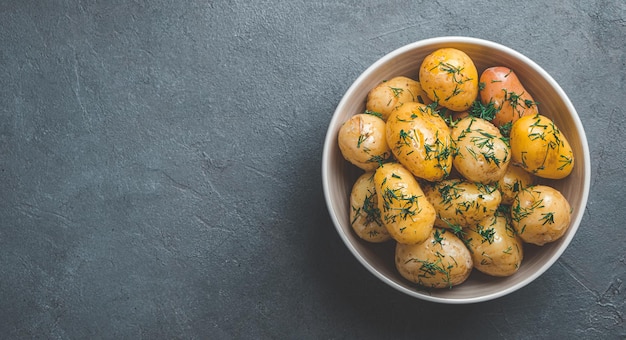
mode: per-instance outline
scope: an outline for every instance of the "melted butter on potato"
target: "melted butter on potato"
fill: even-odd
[[[451,136],[455,146],[455,151],[453,161],[454,167],[468,180],[486,184],[495,182],[504,176],[511,159],[510,154],[510,149],[507,139],[504,138],[497,127],[483,119],[469,116],[460,120],[452,129]]]
[[[454,111],[464,111],[470,108],[478,94],[478,72],[471,58],[463,51],[453,48],[443,48],[437,50],[425,57],[419,70],[419,80],[423,89],[431,100],[442,106]]]
[[[543,185],[535,185],[527,188],[521,191],[515,198],[511,208],[511,223],[517,233],[524,242],[541,246],[547,243],[554,242],[563,236],[569,227],[571,216],[571,208],[569,203],[565,197],[557,190],[549,186]]]
[[[418,102],[424,104],[429,104],[432,102],[423,90],[419,82],[410,78],[402,76],[399,76],[382,82],[374,88],[368,94],[366,104],[366,110],[381,113],[382,119],[386,121],[389,116],[394,109],[406,102]]]
[[[411,172],[399,163],[387,163],[376,170],[374,177],[379,209],[381,214],[381,219],[391,237],[399,243],[414,244],[425,240],[433,227],[435,218],[435,210],[426,198],[419,184]]]
[[[386,133],[387,143],[396,159],[413,173],[417,177],[431,181],[441,180],[449,174],[452,166],[452,142],[449,129],[442,117],[433,111],[431,107],[423,104],[411,102],[402,105],[392,112],[386,123]]]
[[[360,168],[366,171],[373,171],[384,161],[391,155],[387,142],[385,134],[385,122],[380,118],[374,115],[368,114],[356,114],[343,124],[340,129],[338,135],[338,144],[341,152],[345,159]]]
[[[395,263],[398,271],[407,280],[429,288],[449,288],[463,283],[469,276],[473,267],[472,257],[469,251],[461,240],[451,232],[445,229],[433,228],[427,239],[422,243],[410,245],[397,243],[395,253]]]

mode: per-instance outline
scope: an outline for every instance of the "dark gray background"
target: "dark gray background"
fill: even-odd
[[[626,272],[624,186],[626,150],[624,139],[626,6],[623,1],[436,1],[245,1],[33,1],[4,0],[0,5],[0,338],[367,338],[478,337],[519,339],[544,338],[625,338]],[[549,72],[570,96],[586,129],[592,156],[592,188],[584,220],[570,247],[551,269],[524,289],[492,302],[463,306],[436,305],[405,296],[386,286],[359,265],[342,243],[330,221],[322,194],[320,165],[323,141],[329,120],[343,93],[362,71],[386,53],[416,40],[445,35],[463,35],[493,40],[525,54]]]

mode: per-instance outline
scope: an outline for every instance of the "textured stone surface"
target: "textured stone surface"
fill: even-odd
[[[406,338],[451,336],[495,338],[624,338],[625,334],[626,266],[624,190],[626,147],[624,140],[626,7],[622,0],[505,3],[489,1],[295,1],[26,1],[0,2],[0,321],[1,338]],[[571,98],[584,123],[592,153],[592,188],[585,218],[571,246],[547,273],[522,290],[492,302],[465,306],[437,305],[406,297],[382,284],[358,264],[341,242],[330,221],[322,196],[320,166],[323,139],[333,110],[352,81],[374,61],[398,47],[417,40],[442,35],[466,35],[497,41],[524,53],[552,74]]]

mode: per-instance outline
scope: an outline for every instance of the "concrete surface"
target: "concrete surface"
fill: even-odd
[[[625,337],[626,266],[624,188],[626,145],[624,141],[626,4],[622,1],[495,2],[491,1],[277,1],[118,1],[9,1],[0,1],[0,338],[110,338],[194,338],[337,339],[450,337],[528,339],[612,339]],[[464,306],[437,305],[405,297],[384,285],[362,268],[342,244],[331,223],[322,196],[320,164],[323,139],[330,118],[344,91],[367,66],[391,50],[416,40],[443,35],[465,35],[493,40],[522,52],[546,69],[570,96],[584,123],[592,153],[592,190],[583,224],[569,249],[547,273],[522,290],[493,302]]]

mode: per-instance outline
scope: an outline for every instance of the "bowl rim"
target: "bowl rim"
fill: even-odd
[[[329,124],[324,141],[322,160],[322,177],[324,197],[331,219],[341,239],[353,255],[368,271],[394,289],[413,297],[432,302],[451,304],[466,304],[489,301],[507,295],[520,289],[532,282],[544,273],[560,258],[571,242],[579,227],[586,208],[590,187],[590,154],[587,138],[580,118],[569,98],[557,82],[541,67],[531,59],[511,48],[492,41],[479,38],[460,36],[444,36],[424,39],[407,44],[392,51],[380,58],[362,72],[354,81],[343,95],[334,112]],[[398,56],[413,50],[434,45],[440,45],[444,43],[465,44],[478,45],[508,54],[533,68],[559,94],[572,117],[575,127],[579,134],[583,155],[583,181],[581,202],[580,206],[584,207],[570,223],[571,232],[567,234],[553,256],[537,270],[519,282],[509,287],[490,294],[465,298],[450,298],[427,295],[417,290],[410,290],[398,284],[375,269],[357,250],[342,230],[340,221],[335,213],[331,203],[332,199],[329,180],[331,172],[330,163],[331,150],[336,147],[333,143],[335,137],[333,127],[337,125],[340,114],[353,94],[357,90],[358,86],[368,75]]]

